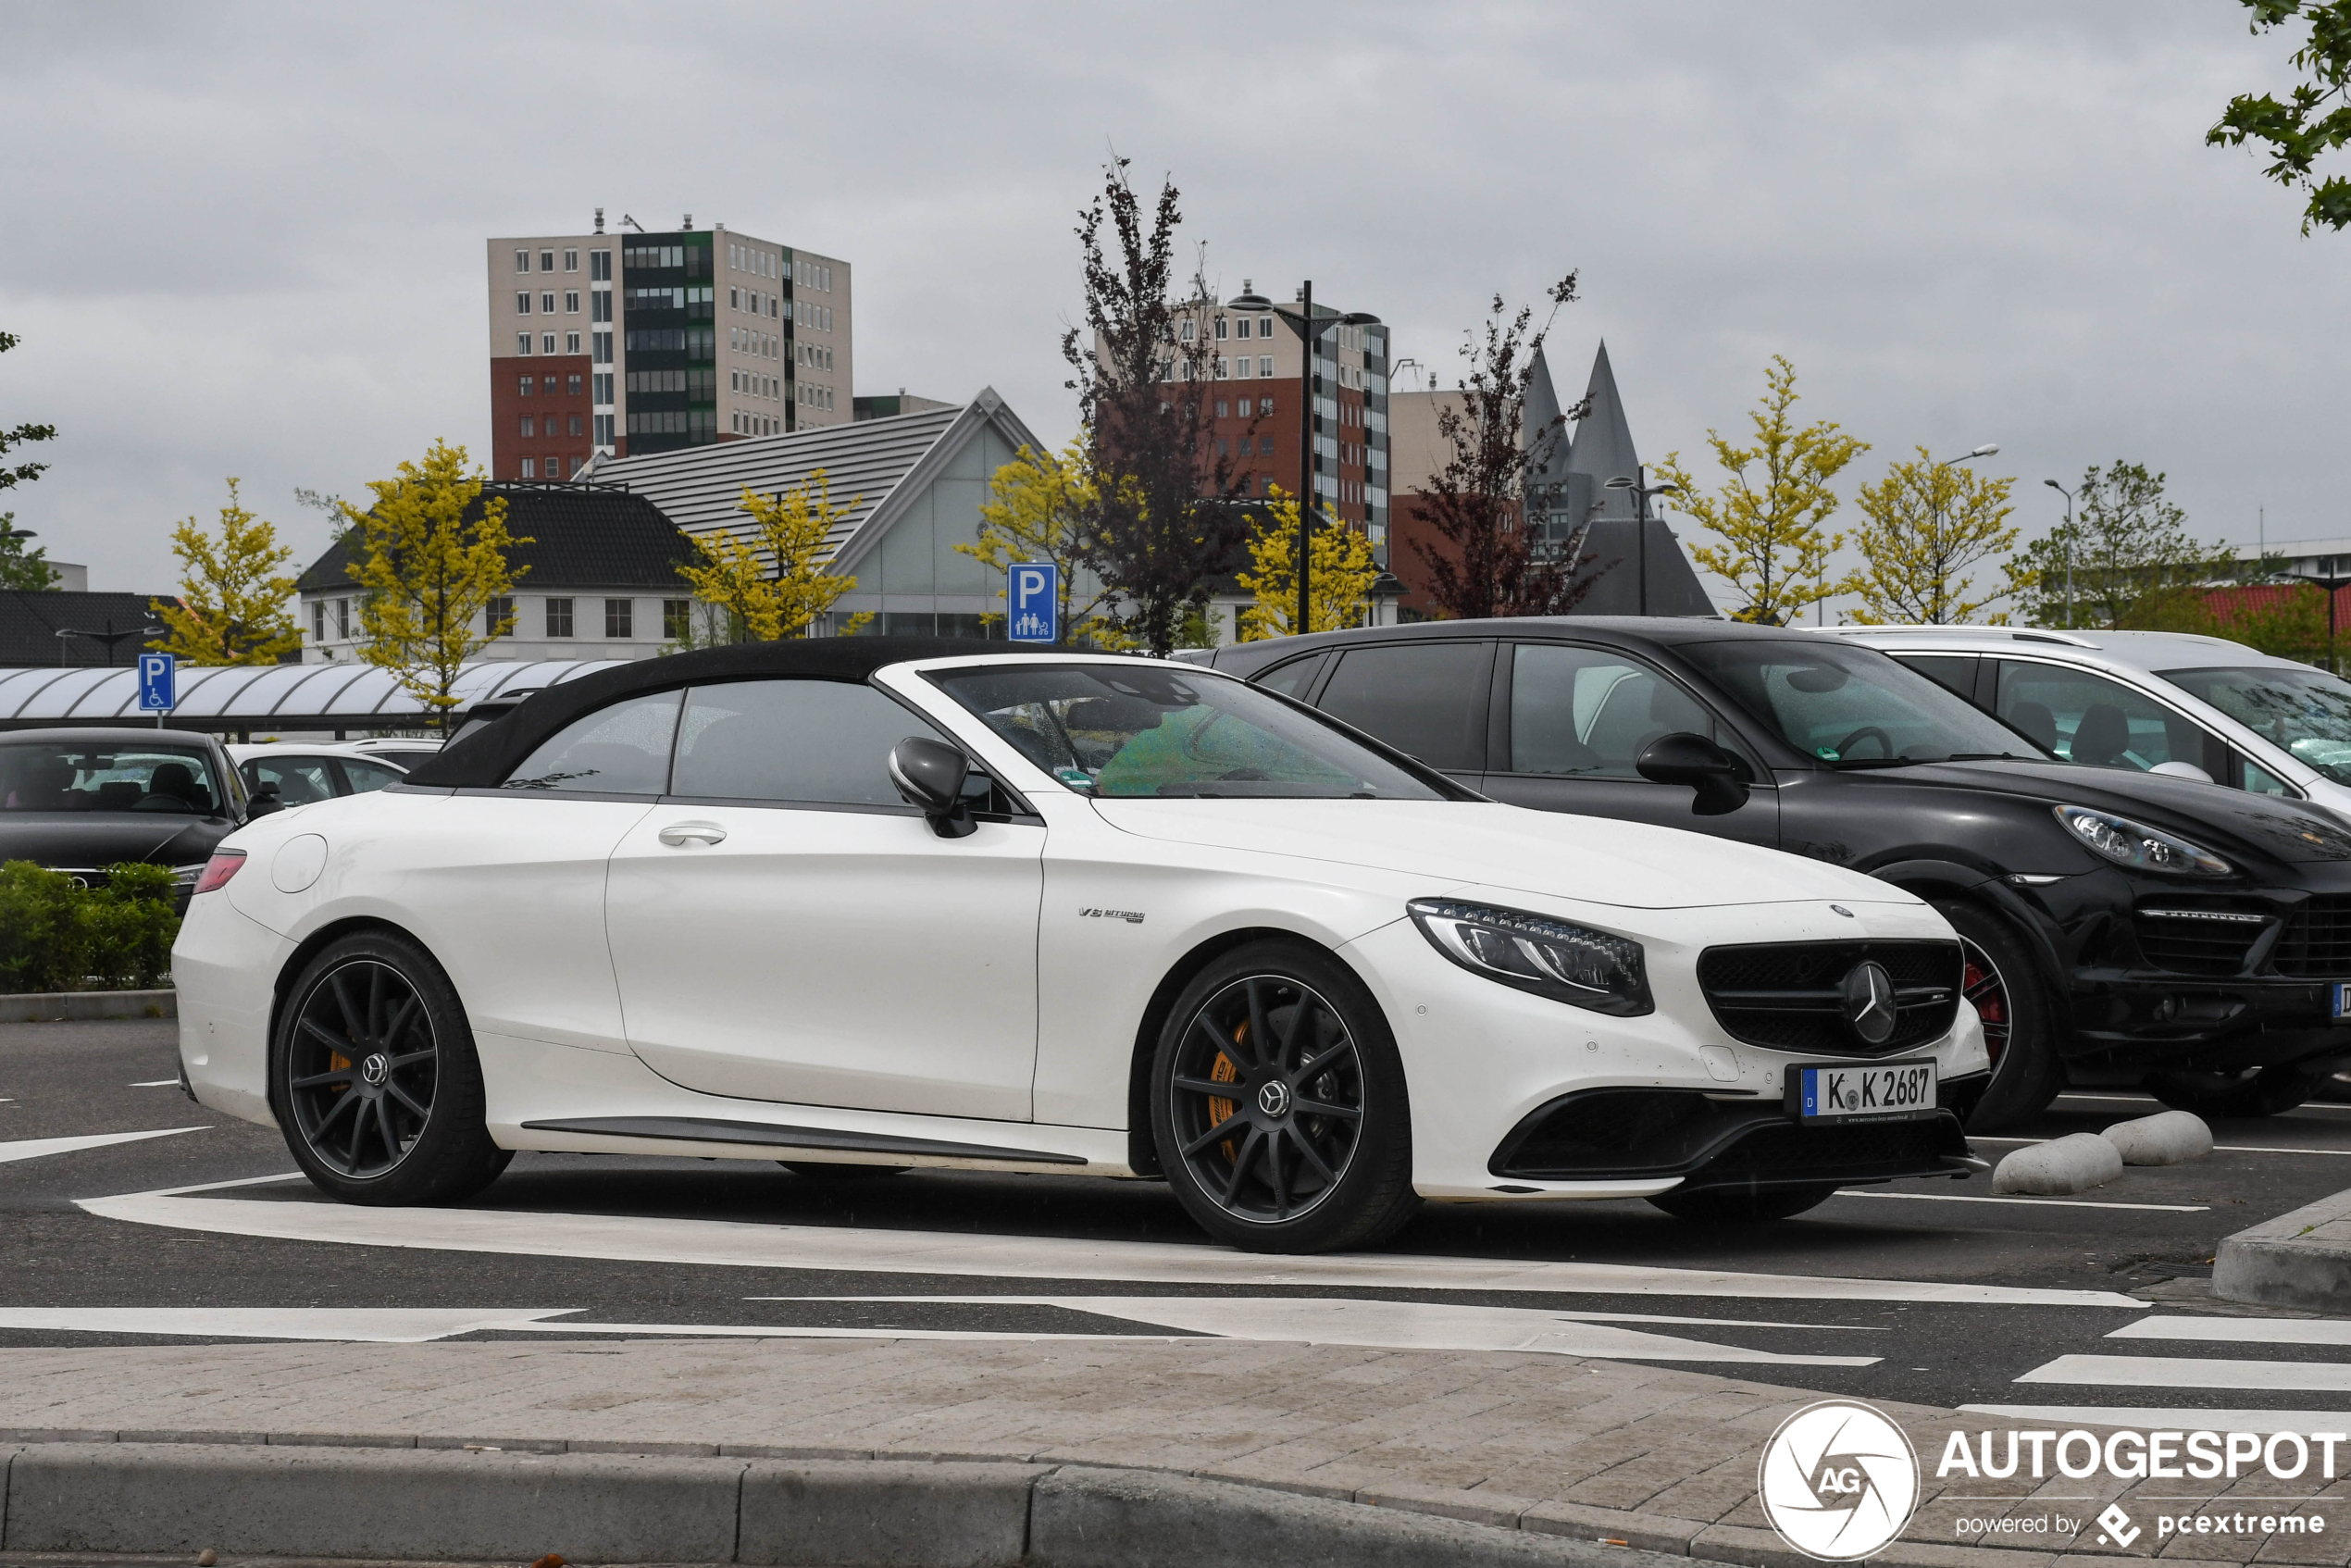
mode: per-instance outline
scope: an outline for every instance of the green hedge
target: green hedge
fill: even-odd
[[[145,989],[156,986],[168,970],[170,950],[181,922],[173,908],[175,889],[170,867],[129,862],[106,867],[107,883],[96,889],[81,887],[69,876],[24,860],[0,864],[0,993],[42,993],[86,989]]]

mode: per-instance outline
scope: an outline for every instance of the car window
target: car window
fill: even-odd
[[[510,775],[502,787],[511,790],[657,795],[665,791],[671,750],[682,693],[672,691],[628,699],[582,716],[543,743]]]
[[[1480,771],[1485,765],[1484,730],[1490,645],[1483,642],[1413,642],[1354,647],[1344,652],[1317,704],[1325,712],[1375,736],[1433,767],[1451,771]]]
[[[125,745],[51,741],[0,744],[0,811],[143,812],[173,815],[211,815],[219,812],[223,792],[209,753],[200,749],[145,744]]]
[[[1444,799],[1444,792],[1334,728],[1252,687],[1224,678],[1189,678],[1174,668],[1026,664],[1018,667],[980,667],[939,672],[928,678],[1032,761],[1076,791],[1106,797]]]
[[[1996,714],[2040,744],[2078,764],[2144,771],[2171,761],[2207,766],[2203,732],[2192,721],[2132,688],[2087,671],[2052,665],[2001,659],[1997,669]]]
[[[2160,677],[2244,724],[2334,782],[2351,784],[2351,684],[2320,669],[2300,666],[2256,666],[2163,671]]]
[[[400,769],[372,760],[346,757],[340,762],[352,792],[371,792],[401,780],[405,776]]]
[[[256,789],[271,783],[277,786],[280,801],[287,806],[316,803],[339,794],[326,759],[314,756],[275,756],[249,761],[243,765],[249,782]]]
[[[1288,696],[1303,700],[1312,684],[1312,678],[1324,663],[1325,655],[1318,653],[1292,661],[1256,679],[1255,684]]]
[[[1927,678],[1876,651],[1816,639],[1789,637],[1684,644],[1681,656],[1713,679],[1756,721],[1774,730],[1793,747],[1835,767],[1878,767],[1926,761],[2010,756],[2046,760],[2044,751]]]
[[[670,790],[677,796],[898,806],[902,803],[888,774],[890,750],[909,736],[944,738],[925,719],[870,686],[811,679],[746,681],[695,688],[688,694]]]
[[[1898,662],[1928,677],[1964,700],[1973,701],[1981,655],[1896,654]]]
[[[2282,780],[2248,760],[2238,759],[2243,779],[2240,787],[2250,792],[2291,798],[2300,798],[2298,794]]]
[[[1511,664],[1510,772],[1526,774],[1637,778],[1636,759],[1655,740],[1673,732],[1713,737],[1716,729],[1711,715],[1675,683],[1643,664],[1610,651],[1547,644],[1519,644]]]

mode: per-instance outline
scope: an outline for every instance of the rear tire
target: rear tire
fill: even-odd
[[[1170,1187],[1194,1220],[1217,1239],[1245,1251],[1301,1254],[1373,1246],[1391,1236],[1418,1207],[1412,1187],[1412,1132],[1404,1074],[1391,1031],[1370,992],[1344,963],[1304,941],[1254,941],[1214,961],[1185,988],[1168,1014],[1153,1060],[1151,1079],[1152,1130]]]
[[[1679,1219],[1700,1223],[1740,1224],[1782,1220],[1810,1210],[1833,1196],[1837,1188],[1832,1186],[1757,1189],[1716,1188],[1686,1193],[1671,1191],[1648,1198],[1650,1204]]]
[[[2271,1115],[2295,1108],[2313,1097],[2330,1080],[2331,1074],[2280,1064],[2238,1073],[2174,1071],[2149,1074],[2145,1085],[2161,1104],[2210,1119],[2249,1118]]]
[[[2005,919],[1972,900],[1947,900],[1934,904],[1960,936],[1965,961],[1963,989],[1982,1018],[1992,1060],[1989,1082],[1965,1123],[1971,1132],[1991,1132],[2016,1126],[2042,1113],[2064,1088],[2065,1073],[2056,1048],[2055,1009],[2022,941]]]
[[[338,939],[315,955],[296,978],[278,1022],[270,1056],[270,1099],[292,1156],[314,1185],[346,1203],[411,1205],[455,1202],[477,1193],[502,1173],[513,1156],[491,1140],[485,1127],[485,1092],[475,1046],[461,1002],[443,970],[420,945],[402,933],[379,929]]]

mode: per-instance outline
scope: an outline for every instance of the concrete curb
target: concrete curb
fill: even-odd
[[[1306,1568],[1513,1568],[1529,1563],[1596,1568],[1667,1568],[1665,1555],[1555,1532],[1564,1521],[1511,1527],[1156,1472],[988,1462],[791,1460],[609,1453],[513,1453],[474,1449],[53,1441],[0,1448],[0,1553],[223,1553],[277,1557],[422,1561],[529,1561],[552,1550],[585,1562],[806,1564],[848,1568],[1261,1568],[1269,1561]]]
[[[2225,1238],[2217,1251],[2212,1279],[2213,1293],[2229,1300],[2333,1313],[2351,1313],[2351,1191],[2339,1193]]]
[[[25,993],[0,995],[0,1023],[177,1017],[176,989],[168,988],[153,989],[92,991],[58,993]]]

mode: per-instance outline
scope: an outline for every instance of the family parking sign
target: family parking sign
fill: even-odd
[[[1011,641],[1047,643],[1058,641],[1058,565],[1017,563],[1008,567],[1008,636]]]

